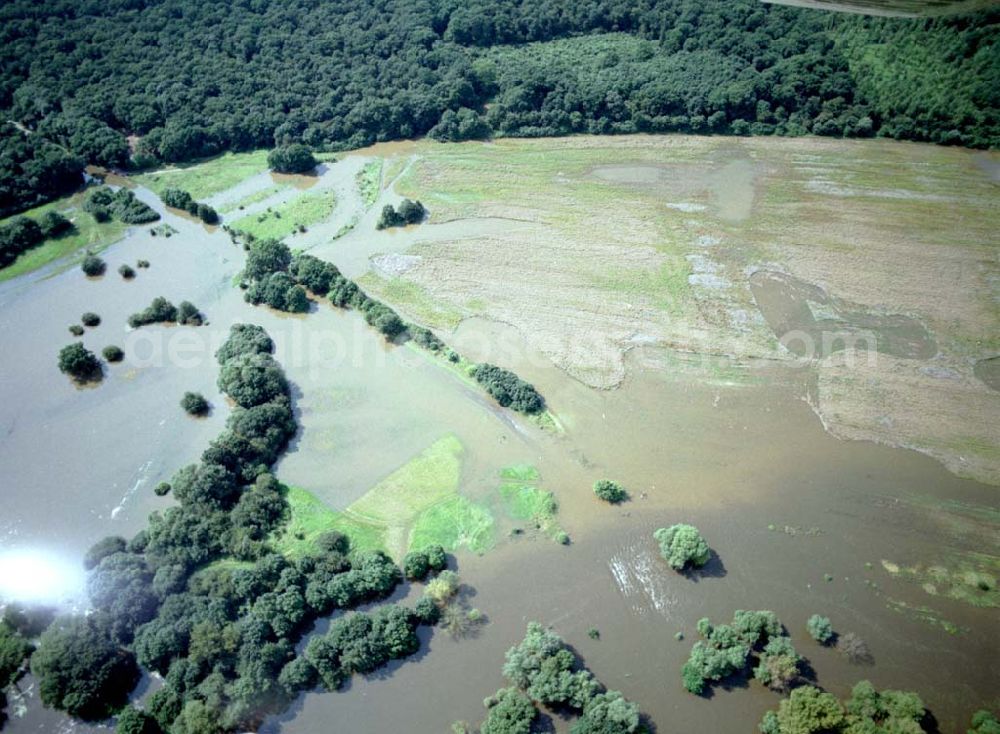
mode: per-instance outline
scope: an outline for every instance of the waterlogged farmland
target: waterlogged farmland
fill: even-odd
[[[308,177],[271,174],[261,153],[236,154],[128,181],[175,232],[169,239],[136,225],[105,251],[106,275],[88,279],[78,268],[42,270],[0,284],[5,353],[0,454],[6,488],[0,555],[43,553],[74,569],[91,544],[107,535],[131,536],[175,500],[152,489],[199,456],[234,410],[217,386],[214,354],[236,322],[260,324],[270,333],[289,383],[299,430],[275,471],[289,489],[290,520],[275,542],[292,557],[308,554],[324,530],[339,529],[361,549],[384,550],[399,563],[408,551],[440,544],[451,554],[482,621],[463,637],[422,626],[420,652],[333,692],[302,694],[287,713],[265,720],[262,732],[311,732],[335,722],[351,732],[446,731],[454,721],[482,722],[482,700],[503,686],[503,653],[522,639],[528,620],[552,626],[603,684],[636,703],[660,731],[750,732],[781,695],[737,677],[704,698],[683,691],[680,674],[703,617],[728,621],[737,609],[773,609],[823,688],[845,699],[856,681],[919,692],[943,731],[964,731],[973,710],[997,705],[1000,446],[995,369],[998,206],[995,155],[901,143],[673,137],[567,138],[463,144],[391,143],[336,156]],[[461,361],[381,338],[357,311],[336,309],[320,298],[302,315],[250,306],[236,286],[246,255],[225,232],[165,208],[155,192],[174,185],[219,209],[226,227],[285,223],[285,212],[301,212],[304,226],[277,231],[290,246],[329,261],[411,322],[433,329]],[[97,386],[77,387],[57,370],[54,357],[85,310],[102,317],[81,339],[94,352],[115,343],[126,353]],[[546,420],[500,408],[468,373],[473,362],[511,369],[545,396]],[[701,572],[678,575],[661,559],[653,531],[682,521],[699,527],[713,553]],[[127,328],[127,318],[158,296],[197,304],[208,324]],[[69,726],[42,706],[30,675],[9,696],[10,732]],[[830,617],[836,632],[865,640],[869,654],[863,661],[809,639],[805,620],[817,613]],[[421,200],[430,213],[424,224],[377,231],[380,209],[405,197]],[[591,486],[604,477],[621,482],[631,498],[618,506],[599,501]],[[177,405],[185,391],[201,392],[212,406],[207,418],[191,419]],[[85,607],[82,568],[73,593],[57,593],[66,604]],[[141,258],[151,264],[127,281],[116,272]],[[413,583],[391,598],[416,600],[420,585]],[[555,731],[569,731],[570,722],[554,714]]]

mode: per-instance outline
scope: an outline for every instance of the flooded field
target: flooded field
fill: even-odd
[[[944,732],[963,732],[974,709],[999,705],[1000,627],[996,596],[1000,543],[997,486],[958,476],[915,439],[925,428],[912,412],[952,427],[958,412],[974,455],[955,442],[952,455],[975,460],[967,476],[1000,477],[995,399],[996,204],[948,236],[927,235],[957,293],[948,305],[903,272],[879,292],[886,268],[911,265],[883,251],[859,252],[844,245],[891,233],[898,249],[908,242],[897,208],[955,193],[930,179],[978,167],[964,151],[927,152],[923,146],[785,141],[708,143],[680,138],[516,142],[488,182],[469,180],[500,146],[396,143],[338,157],[304,188],[249,166],[241,181],[204,194],[213,205],[250,201],[224,215],[226,223],[315,191],[335,197],[333,214],[286,241],[332,262],[413,320],[431,327],[465,358],[504,365],[538,387],[559,425],[546,428],[495,406],[477,386],[408,344],[388,345],[356,315],[320,303],[296,317],[248,305],[234,284],[244,253],[225,234],[168,211],[148,188],[135,189],[178,232],[167,240],[139,227],[106,251],[107,275],[89,280],[78,269],[45,271],[0,284],[0,331],[5,349],[0,454],[7,503],[0,524],[0,555],[27,552],[76,564],[93,541],[142,529],[149,512],[171,504],[151,489],[199,455],[224,424],[229,409],[216,386],[215,350],[235,321],[262,324],[277,341],[277,357],[292,383],[301,431],[277,468],[278,477],[342,511],[443,438],[456,442],[459,495],[493,515],[495,544],[480,556],[463,547],[454,555],[470,600],[488,621],[457,641],[442,630],[422,631],[420,653],[333,693],[309,693],[262,731],[294,734],[338,728],[356,733],[443,732],[456,720],[482,721],[482,699],[503,685],[502,657],[532,619],[554,627],[602,682],[636,702],[661,732],[748,733],[781,698],[753,681],[700,698],[682,690],[679,671],[696,638],[698,618],[729,619],[735,609],[773,609],[823,687],[842,697],[858,679],[920,693]],[[572,540],[563,546],[503,512],[500,470],[529,465],[558,502],[558,524]],[[127,354],[96,387],[76,388],[56,369],[55,356],[84,310],[100,313],[102,323],[83,337],[91,350],[117,343]],[[715,554],[703,574],[674,574],[659,557],[652,531],[676,521],[698,525]],[[205,326],[126,328],[126,318],[158,296],[194,302],[209,319]],[[873,660],[861,666],[808,639],[804,622],[816,612],[867,641]],[[917,190],[834,173],[846,150],[857,167],[870,153],[929,179]],[[94,730],[43,710],[26,677],[8,731]],[[820,355],[798,352],[781,338],[794,330],[816,340],[829,331],[874,339],[875,365],[845,346]],[[426,224],[376,233],[377,211],[405,195],[420,197],[432,212]],[[365,163],[383,157],[380,197],[367,208],[354,185]],[[617,508],[597,501],[590,486],[601,477],[621,481],[632,498]],[[201,391],[213,405],[207,419],[191,419],[177,405],[186,390]],[[880,442],[843,440],[826,430],[836,421],[859,430],[876,423]],[[804,251],[801,240],[816,237],[831,200],[844,211],[820,245]],[[981,204],[997,186],[981,173],[966,195]],[[143,257],[152,264],[132,281],[121,280],[116,268]],[[80,579],[60,590],[65,604],[83,606]],[[544,196],[527,197],[521,175],[531,167]],[[801,189],[781,188],[789,159],[800,172]],[[857,266],[854,279],[835,270],[846,247]],[[870,405],[892,388],[899,403]],[[850,381],[865,383],[863,392],[844,398]],[[931,260],[921,256],[911,268],[924,276]],[[925,384],[946,385],[928,398]]]

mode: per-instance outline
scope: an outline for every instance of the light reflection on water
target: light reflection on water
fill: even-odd
[[[0,601],[10,601],[52,603],[71,602],[83,598],[85,584],[85,574],[78,560],[70,560],[50,550],[20,548],[0,551]]]

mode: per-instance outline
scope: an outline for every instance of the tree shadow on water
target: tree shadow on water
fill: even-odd
[[[713,578],[722,578],[727,575],[727,571],[719,555],[714,550],[710,550],[710,559],[702,566],[698,568],[688,568],[684,570],[683,575],[691,581],[697,582],[702,579]]]

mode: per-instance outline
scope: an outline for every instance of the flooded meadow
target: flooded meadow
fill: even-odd
[[[976,401],[997,391],[996,308],[980,310],[982,287],[996,299],[997,239],[980,241],[998,220],[995,206],[967,228],[979,265],[954,267],[970,284],[950,332],[934,296],[899,284],[876,302],[870,274],[853,285],[817,274],[831,268],[838,243],[827,241],[810,270],[795,239],[815,232],[813,219],[780,235],[782,251],[760,249],[787,191],[763,188],[758,179],[777,176],[776,140],[746,151],[736,139],[711,152],[712,165],[681,180],[676,171],[699,169],[700,159],[688,149],[648,148],[628,137],[617,152],[604,140],[599,155],[553,146],[518,148],[555,194],[534,202],[520,195],[515,162],[486,193],[453,184],[489,146],[449,146],[439,159],[432,144],[394,143],[336,157],[311,180],[285,180],[262,170],[204,196],[231,222],[271,211],[307,194],[331,197],[332,211],[285,241],[329,261],[412,320],[429,327],[467,360],[500,364],[539,388],[554,419],[546,424],[500,408],[461,371],[407,343],[387,343],[356,314],[317,301],[306,315],[288,315],[247,304],[236,284],[245,255],[226,233],[165,208],[151,189],[129,182],[176,232],[168,238],[137,226],[103,253],[108,272],[98,279],[58,266],[0,283],[0,336],[4,349],[0,429],[5,511],[0,518],[0,560],[38,557],[76,569],[88,546],[108,535],[132,536],[151,513],[173,503],[152,489],[199,455],[222,429],[230,408],[217,386],[214,352],[237,321],[265,326],[291,384],[300,431],[277,467],[277,477],[341,513],[446,436],[456,444],[458,493],[492,517],[492,547],[479,554],[460,544],[453,554],[468,599],[486,618],[465,637],[423,628],[419,653],[331,693],[308,693],[261,731],[444,732],[455,720],[482,721],[482,699],[501,687],[504,652],[522,638],[529,620],[553,626],[604,684],[636,702],[659,732],[749,733],[781,697],[752,680],[734,679],[701,697],[684,692],[679,677],[702,617],[725,621],[738,609],[773,609],[808,662],[808,678],[842,698],[858,680],[919,692],[943,732],[963,732],[973,710],[996,705],[1000,669],[1000,513],[993,476],[1000,474],[1000,434],[989,403],[965,417],[967,438],[977,441],[976,471],[953,472],[917,439],[892,442],[893,419],[926,405],[879,406],[868,422],[888,421],[874,440],[845,440],[830,432],[828,361],[857,356],[853,339],[871,338],[874,358],[961,373]],[[113,343],[125,349],[125,361],[105,366],[101,383],[78,388],[57,370],[56,355],[85,310],[102,316],[82,342],[96,352]],[[534,485],[555,495],[563,545],[503,508],[503,470],[529,466]],[[701,573],[677,574],[662,562],[652,532],[677,522],[694,523],[707,539],[714,556]],[[11,698],[9,732],[98,730],[42,709],[29,675]],[[206,325],[127,328],[127,318],[157,296],[193,302],[207,318]],[[817,612],[865,641],[871,655],[856,661],[809,639],[804,623]],[[432,212],[427,224],[376,232],[378,211],[417,194]],[[85,609],[82,574],[55,578],[45,600]],[[365,164],[380,160],[382,184],[375,202],[367,205],[355,185]],[[816,355],[782,339],[792,331],[821,344],[824,333],[841,333],[844,346]],[[631,498],[617,507],[597,501],[590,487],[602,477],[621,482]],[[213,406],[206,418],[190,418],[177,404],[185,391],[202,392]],[[589,206],[611,200],[606,227],[587,234]],[[851,195],[812,192],[811,207],[825,197],[850,210]],[[139,259],[151,264],[128,281],[116,269]],[[871,191],[857,211],[874,217]],[[974,348],[969,332],[995,341]],[[690,250],[670,250],[682,232]],[[555,732],[570,726],[554,714]]]

